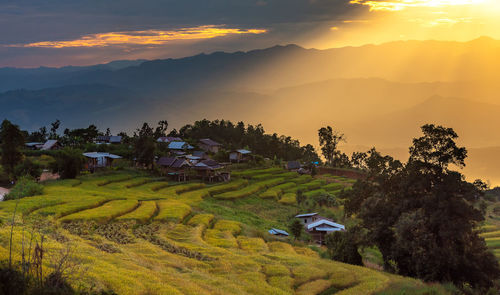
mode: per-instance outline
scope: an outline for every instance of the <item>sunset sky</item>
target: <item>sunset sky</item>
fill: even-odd
[[[429,39],[467,41],[482,36],[499,37],[500,20],[497,16],[500,11],[500,5],[497,0],[290,0],[141,0],[81,0],[77,1],[59,0],[2,0],[0,4],[0,66],[28,67],[96,64],[121,59],[149,59],[186,56],[202,52],[246,50],[284,44],[295,43],[304,47],[327,48],[412,39],[423,40]]]

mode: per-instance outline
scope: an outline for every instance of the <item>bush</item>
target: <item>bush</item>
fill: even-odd
[[[337,231],[326,236],[326,243],[331,260],[332,259],[338,261],[355,265],[363,265],[362,256],[359,254],[357,245],[354,240],[350,232]]]
[[[33,178],[37,179],[41,176],[42,172],[42,166],[28,158],[25,158],[21,163],[15,166],[14,170],[14,174],[16,177],[29,176]]]
[[[53,173],[59,173],[62,179],[72,179],[76,178],[79,174],[84,164],[84,160],[82,154],[80,150],[65,149],[59,152],[56,158],[55,162],[52,166]]]
[[[38,195],[43,194],[43,186],[36,182],[30,177],[26,176],[19,179],[18,181],[11,191],[4,198],[4,200],[10,200]]]

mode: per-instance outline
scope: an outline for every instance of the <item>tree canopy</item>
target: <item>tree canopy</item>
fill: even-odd
[[[465,181],[463,175],[450,169],[451,165],[464,166],[467,153],[466,148],[456,146],[455,140],[458,136],[452,129],[431,125],[422,126],[423,136],[414,139],[408,163],[404,165],[390,157],[381,155],[373,149],[360,163],[370,172],[367,179],[356,183],[351,191],[346,192],[347,201],[345,207],[347,214],[356,214],[368,232],[367,240],[378,247],[383,254],[385,268],[406,276],[418,277],[427,281],[452,282],[459,286],[469,284],[475,288],[489,288],[500,275],[498,263],[493,254],[488,251],[484,239],[480,237],[475,229],[484,218],[481,211],[474,206],[474,202],[483,191],[475,185]]]

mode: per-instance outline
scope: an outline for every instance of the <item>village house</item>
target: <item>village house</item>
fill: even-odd
[[[188,171],[191,166],[190,162],[186,159],[175,157],[161,157],[157,162],[157,164],[165,174],[176,179],[178,181],[186,181],[188,177]]]
[[[202,179],[202,180],[210,182],[219,181],[230,181],[230,174],[226,172],[223,172],[224,166],[217,162],[208,158],[207,160],[203,160],[194,165],[194,168]]]
[[[299,219],[300,219],[305,228],[306,232],[309,233],[314,241],[319,244],[324,244],[326,235],[332,232],[345,230],[345,226],[334,222],[327,218],[322,217],[316,213],[309,213],[307,214],[301,214],[294,216]]]
[[[248,161],[251,159],[251,151],[244,149],[237,149],[239,150],[235,150],[230,153],[229,158],[230,162],[236,162],[238,163]]]
[[[109,136],[103,135],[105,136],[98,136],[95,141],[96,144],[121,144],[122,140],[122,136]]]
[[[107,168],[111,167],[114,160],[117,159],[121,159],[122,157],[120,156],[108,153],[96,152],[91,152],[87,153],[83,153],[83,156],[87,158],[87,163],[86,161],[85,169],[92,172],[100,168]]]
[[[51,150],[57,150],[62,149],[62,145],[56,140],[48,140],[41,146],[40,150],[46,151]]]
[[[218,152],[221,146],[221,144],[212,140],[208,138],[204,139],[200,139],[199,142],[198,146],[203,150],[207,152],[214,153],[214,154]]]
[[[176,141],[169,143],[168,148],[169,149],[175,151],[180,151],[191,150],[195,148],[186,142],[182,141]]]
[[[159,137],[157,140],[158,143],[164,143],[168,144],[172,142],[179,142],[184,141],[181,138],[177,137]]]
[[[269,233],[270,234],[275,236],[279,238],[285,238],[289,237],[289,235],[286,231],[277,229],[275,228],[273,228],[268,231]]]
[[[207,155],[205,151],[193,151],[191,156],[198,157],[201,159],[209,159],[209,156]]]

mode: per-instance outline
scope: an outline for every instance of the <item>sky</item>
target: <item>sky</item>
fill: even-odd
[[[116,60],[152,59],[189,56],[203,52],[249,50],[293,43],[304,47],[321,49],[337,47],[376,44],[398,40],[444,40],[467,41],[484,35],[500,39],[500,21],[497,16],[500,11],[500,1],[496,0],[140,0],[1,0],[0,5],[0,67],[31,67],[99,64]]]

